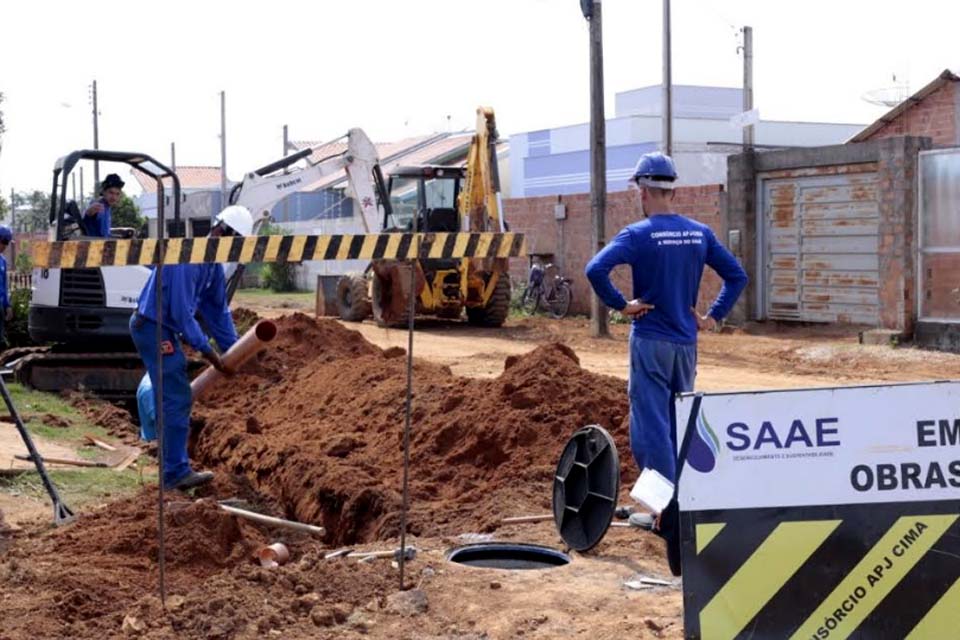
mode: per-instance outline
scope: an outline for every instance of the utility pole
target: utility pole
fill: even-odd
[[[72,199],[77,202],[77,190],[76,173],[71,173],[72,193]]]
[[[84,206],[84,197],[85,199],[84,190],[84,182],[83,169],[82,165],[79,169],[79,182],[81,205],[80,203],[81,210]]]
[[[283,157],[288,156],[288,146],[289,142],[288,135],[288,125],[284,124],[283,127]],[[284,222],[289,222],[289,211],[288,204],[289,196],[283,199],[283,218]],[[284,174],[290,173],[286,167],[282,170]]]
[[[744,69],[743,92],[743,110],[745,114],[753,109],[753,60],[752,27],[748,26],[744,26],[742,30],[743,34],[743,55]],[[747,124],[743,129],[743,150],[746,151],[752,150],[754,145],[754,124]]]
[[[170,146],[171,162],[171,170],[176,173],[176,161],[175,146],[175,142],[171,142]]]
[[[226,164],[226,129],[225,91],[220,91],[221,105],[221,133],[220,137],[221,147],[221,195],[222,193],[221,209],[229,204],[228,203]]]
[[[592,238],[595,251],[602,249],[605,243],[606,168],[605,155],[606,151],[602,35],[602,0],[581,0],[581,7],[585,17],[589,21],[591,121],[590,134],[591,160],[591,186]],[[591,292],[591,332],[594,337],[605,337],[609,335],[607,309],[595,292]]]
[[[663,112],[662,116],[663,130],[663,154],[672,155],[673,134],[672,127],[672,80],[671,51],[670,0],[663,0]]]
[[[94,149],[99,150],[98,123],[98,107],[97,84],[96,80],[93,80],[92,85],[93,129],[93,135]],[[99,186],[99,163],[96,159],[94,162],[94,192]]]

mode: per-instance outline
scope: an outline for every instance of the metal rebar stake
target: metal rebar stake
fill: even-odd
[[[416,272],[422,244],[417,236],[417,220],[415,215],[413,229],[416,246],[415,259],[411,261],[411,268],[408,317],[407,379],[405,421],[403,440],[403,467],[401,529],[399,564],[399,578],[400,590],[404,590],[404,581],[406,554],[406,535],[409,500],[408,482],[409,478],[409,448],[412,413],[413,351],[416,299]]]
[[[73,520],[74,514],[70,508],[63,502],[55,486],[48,475],[42,458],[35,446],[31,437],[14,405],[6,385],[0,376],[0,393],[27,449],[31,459],[34,463],[46,490],[52,500],[54,512],[54,521],[56,525],[64,524]]]
[[[155,263],[156,284],[155,289],[156,325],[156,357],[158,364],[159,374],[156,381],[152,381],[155,395],[155,420],[158,448],[158,565],[160,598],[162,607],[166,609],[165,556],[164,498],[163,468],[164,464],[164,434],[163,389],[163,371],[164,365],[162,349],[163,327],[162,270],[165,254],[164,228],[165,224],[162,205],[158,208],[157,243],[157,259]]]

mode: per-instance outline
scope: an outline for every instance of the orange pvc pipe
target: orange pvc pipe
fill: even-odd
[[[237,370],[250,359],[265,348],[276,337],[278,330],[276,324],[269,320],[261,320],[244,334],[222,357],[223,362],[232,369]],[[191,390],[194,401],[201,397],[223,379],[224,375],[210,365],[191,382]]]

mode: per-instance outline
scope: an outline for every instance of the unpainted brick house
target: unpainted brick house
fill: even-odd
[[[945,70],[940,76],[842,145],[738,154],[728,159],[728,204],[722,218],[728,229],[743,230],[743,260],[752,280],[737,312],[741,318],[861,324],[909,336],[915,334],[919,343],[946,348],[959,345],[960,304],[953,290],[960,286],[960,76]]]

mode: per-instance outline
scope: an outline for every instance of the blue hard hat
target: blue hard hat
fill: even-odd
[[[0,225],[0,241],[11,242],[13,241],[13,235],[12,230],[8,227],[4,225]]]
[[[632,180],[640,186],[653,187],[665,189],[672,189],[677,177],[676,169],[672,158],[660,152],[653,152],[642,155],[633,172]]]

